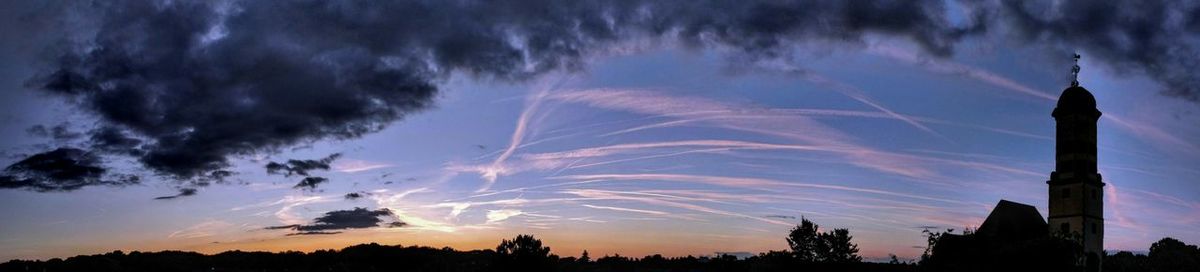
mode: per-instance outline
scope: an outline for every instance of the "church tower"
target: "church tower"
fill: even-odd
[[[1104,224],[1103,219],[1103,189],[1105,185],[1097,169],[1097,122],[1102,113],[1097,109],[1094,96],[1074,80],[1071,86],[1063,91],[1052,114],[1056,122],[1056,166],[1049,179],[1049,211],[1048,222],[1051,233],[1062,234],[1081,239],[1086,256],[1086,264],[1090,271],[1098,271],[1100,258],[1104,256],[1103,247]],[[1076,65],[1072,71],[1077,75],[1080,66]]]

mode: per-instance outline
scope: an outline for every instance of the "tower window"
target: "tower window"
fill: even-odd
[[[1064,223],[1060,224],[1060,231],[1063,233],[1069,233],[1069,223]]]
[[[1097,234],[1098,232],[1098,228],[1096,223],[1091,223],[1091,231],[1093,234]]]
[[[1061,198],[1069,198],[1070,196],[1070,192],[1069,188],[1063,188],[1061,191]]]

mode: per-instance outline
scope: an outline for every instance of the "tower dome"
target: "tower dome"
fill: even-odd
[[[1080,86],[1071,86],[1063,91],[1057,103],[1058,108],[1096,109],[1096,102],[1094,96],[1086,89]]]
[[[1080,113],[1097,118],[1102,114],[1096,109],[1097,104],[1093,95],[1083,87],[1077,85],[1069,87],[1063,91],[1058,100],[1052,116],[1056,118],[1068,113]]]

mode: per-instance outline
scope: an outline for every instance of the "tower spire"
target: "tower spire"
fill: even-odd
[[[1071,71],[1072,73],[1072,79],[1071,86],[1074,87],[1079,86],[1078,75],[1081,69],[1079,65],[1079,61],[1081,57],[1077,52],[1075,55],[1074,53],[1074,64]]]
[[[1055,153],[1055,169],[1047,183],[1049,188],[1048,197],[1049,210],[1048,222],[1050,232],[1064,234],[1077,238],[1086,253],[1085,271],[1098,271],[1104,254],[1103,247],[1104,230],[1103,205],[1104,182],[1097,168],[1097,122],[1102,113],[1096,108],[1096,98],[1083,87],[1079,86],[1079,54],[1074,54],[1075,63],[1072,69],[1072,85],[1063,91],[1051,116],[1055,119],[1056,126]]]

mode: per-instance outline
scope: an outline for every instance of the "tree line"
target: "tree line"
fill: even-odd
[[[789,248],[781,251],[770,251],[742,259],[731,255],[666,257],[657,254],[636,258],[618,255],[604,256],[593,259],[585,249],[578,257],[571,256],[563,257],[552,253],[551,248],[532,235],[521,235],[501,241],[495,249],[462,251],[451,248],[370,244],[361,244],[337,250],[318,250],[314,252],[255,252],[231,251],[210,255],[184,251],[132,252],[113,251],[105,254],[83,255],[62,259],[56,258],[43,261],[13,260],[0,265],[0,271],[482,271],[661,271],[665,272],[682,271],[956,271],[945,265],[946,254],[934,250],[945,236],[928,231],[929,249],[919,262],[901,262],[893,255],[889,263],[864,262],[848,229],[821,230],[818,225],[804,218],[800,224],[792,228],[785,238]],[[1147,256],[1123,251],[1104,258],[1104,271],[1160,271],[1164,272],[1200,271],[1200,249],[1171,238],[1165,238],[1152,245]],[[1013,259],[1006,262],[1022,262],[1027,260]]]

